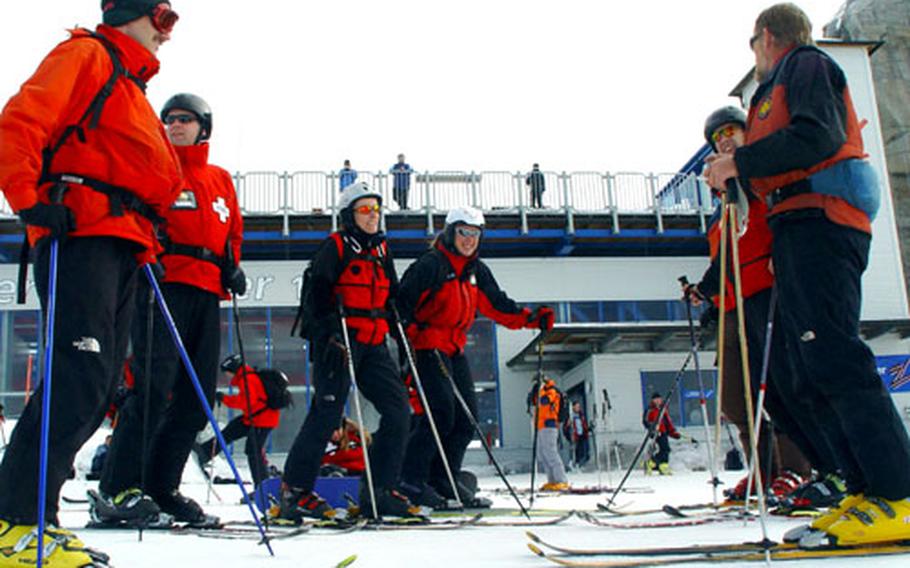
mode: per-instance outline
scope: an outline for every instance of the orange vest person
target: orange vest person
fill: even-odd
[[[42,305],[47,307],[50,240],[59,240],[50,430],[52,434],[48,445],[46,519],[55,523],[61,486],[70,473],[76,453],[102,422],[126,354],[139,264],[152,258],[154,239],[152,221],[163,217],[180,190],[179,163],[144,92],[145,84],[159,71],[158,48],[170,39],[177,16],[167,1],[135,0],[107,0],[102,3],[104,23],[92,31],[76,29],[69,38],[55,47],[0,113],[0,185],[8,202],[27,226],[29,241],[36,247],[35,280]],[[0,548],[3,561],[14,565],[36,564],[37,482],[41,397],[41,386],[23,410],[0,465]],[[107,565],[107,555],[86,548],[71,532],[49,527],[40,546],[48,550],[45,561],[58,566]]]

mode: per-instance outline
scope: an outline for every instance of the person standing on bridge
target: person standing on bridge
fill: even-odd
[[[342,191],[351,184],[355,183],[358,177],[358,172],[351,167],[351,161],[346,159],[343,164],[343,168],[338,173],[339,187],[339,191]]]
[[[183,170],[182,192],[167,213],[160,258],[164,271],[160,286],[210,405],[213,401],[217,379],[221,334],[219,301],[246,292],[246,278],[239,265],[243,226],[230,173],[207,162],[213,121],[210,107],[201,97],[183,92],[168,99],[160,114]],[[134,354],[132,370],[137,384],[123,406],[99,486],[102,496],[112,507],[96,507],[97,520],[115,523],[141,523],[164,511],[178,522],[203,523],[209,520],[197,503],[179,492],[180,478],[198,432],[206,425],[206,416],[157,307],[149,304],[149,285],[139,286],[137,316],[132,335]],[[154,318],[151,354],[146,351],[148,318]],[[151,376],[146,376],[146,360],[150,357]],[[148,455],[142,456],[142,448],[147,446]],[[146,404],[150,414],[143,420]],[[143,422],[151,427],[144,433]]]
[[[405,155],[400,153],[397,157],[397,161],[389,170],[393,177],[393,198],[399,206],[401,210],[408,210],[408,197],[413,170],[409,164],[405,162]]]
[[[531,205],[532,208],[543,208],[542,197],[545,190],[545,176],[540,170],[539,163],[534,163],[532,167],[532,171],[528,173],[525,179],[525,184],[530,187]]]

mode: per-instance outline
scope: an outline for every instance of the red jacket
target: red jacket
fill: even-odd
[[[529,321],[531,314],[530,310],[520,307],[502,291],[488,267],[476,256],[468,258],[450,251],[440,243],[423,255],[409,267],[402,278],[398,301],[402,318],[409,323],[407,333],[416,351],[437,349],[450,356],[463,352],[467,341],[467,333],[475,320],[477,311],[510,329],[536,328],[537,324]]]
[[[343,262],[346,256],[350,256],[350,260],[344,266],[333,288],[334,297],[344,308],[347,322],[356,340],[364,344],[377,345],[383,342],[389,330],[388,322],[386,318],[386,304],[390,295],[391,283],[387,266],[388,258],[386,242],[357,254],[351,247],[354,241],[345,239],[341,233],[336,232],[329,236],[335,243],[339,260]]]
[[[260,377],[251,366],[244,365],[235,374],[230,383],[232,387],[237,388],[237,394],[224,396],[222,400],[224,405],[242,412],[244,424],[253,426],[257,428],[275,428],[279,425],[280,411],[267,407],[267,396]],[[251,413],[248,412],[246,392],[246,384],[248,380],[250,392],[249,400]],[[250,419],[252,413],[252,424]],[[246,381],[243,380],[246,374]]]
[[[328,445],[321,463],[341,467],[352,473],[362,473],[365,469],[365,463],[361,439],[357,428],[346,428],[344,437],[340,440],[338,444],[332,444]]]
[[[239,264],[243,230],[243,221],[238,206],[235,189],[230,174],[218,166],[208,164],[209,144],[175,147],[184,175],[180,195],[166,214],[166,243],[194,247],[202,247],[217,255],[220,262],[225,262],[226,242],[230,239],[235,266]],[[215,263],[179,253],[169,255],[166,251],[161,258],[165,271],[164,282],[177,282],[190,285],[214,293],[224,299],[230,298],[221,285],[221,267]]]
[[[770,270],[772,236],[767,221],[768,210],[763,200],[750,198],[747,231],[738,241],[743,298],[748,298],[772,286],[775,278]],[[719,258],[721,233],[720,228],[720,216],[715,216],[708,230],[709,249],[712,262],[698,286],[701,293],[711,296],[714,304],[719,307],[719,285],[720,269]],[[736,306],[733,282],[734,278],[732,255],[731,230],[728,234],[727,245],[727,260],[725,302],[724,311],[732,311]]]
[[[658,434],[666,434],[675,439],[679,439],[681,436],[675,428],[670,417],[669,412],[665,412],[659,425],[657,425],[657,430]],[[645,421],[650,425],[656,424],[660,410],[659,406],[650,403],[646,413]]]
[[[42,151],[56,143],[68,127],[78,124],[100,89],[112,75],[113,63],[104,45],[85,30],[78,29],[71,32],[72,37],[55,47],[5,107],[0,118],[0,186],[13,209],[17,212],[48,200],[49,182],[38,186],[42,168]],[[70,135],[53,158],[49,174],[74,174],[126,189],[163,217],[179,192],[181,176],[177,159],[156,113],[137,84],[128,78],[119,78],[103,108],[97,128],[84,127],[84,143],[77,134]],[[151,222],[128,208],[121,216],[112,215],[108,195],[75,183],[70,183],[62,202],[73,211],[76,223],[72,236],[110,236],[135,241],[151,251],[154,241]],[[157,73],[160,65],[156,57],[135,40],[111,27],[100,24],[96,32],[112,42],[126,71],[146,81]],[[48,233],[43,227],[28,226],[29,239],[33,243]]]

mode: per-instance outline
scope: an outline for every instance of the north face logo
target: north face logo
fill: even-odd
[[[82,337],[80,340],[74,341],[72,345],[79,351],[95,353],[100,353],[101,349],[100,342],[96,338],[90,337]]]

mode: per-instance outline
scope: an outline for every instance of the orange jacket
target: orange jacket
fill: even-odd
[[[540,398],[538,404],[538,400],[536,388],[532,389],[529,398],[532,407],[536,409],[537,414],[535,423],[538,430],[546,428],[559,428],[559,413],[562,402],[562,398],[552,379],[547,379],[541,387],[539,392]]]
[[[253,368],[245,365],[239,369],[231,380],[230,384],[237,389],[237,394],[224,396],[221,402],[226,406],[241,411],[243,415],[243,423],[259,428],[274,428],[278,426],[280,417],[280,411],[267,407],[268,398],[260,378]],[[249,400],[251,413],[247,411],[246,382],[249,382]],[[250,418],[252,413],[252,425]],[[246,374],[246,381],[243,379]]]
[[[76,29],[44,59],[37,70],[8,102],[0,116],[0,186],[13,209],[17,212],[48,200],[48,184],[38,185],[42,169],[42,151],[58,141],[67,127],[78,124],[93,99],[113,73],[113,63],[105,47],[86,30]],[[84,125],[84,143],[77,134],[71,135],[54,156],[49,174],[76,174],[127,189],[163,217],[179,191],[181,177],[177,159],[158,118],[141,88],[127,77],[117,79],[94,130]],[[111,215],[108,196],[86,187],[71,182],[62,202],[73,211],[76,223],[72,236],[110,236],[135,241],[150,250],[154,242],[151,222],[129,209],[120,216]],[[135,40],[111,27],[99,24],[97,32],[113,44],[125,69],[145,82],[157,73],[160,65],[156,57]],[[29,239],[33,243],[48,233],[45,228],[28,226]]]
[[[168,242],[195,247],[203,247],[217,255],[223,263],[227,239],[231,241],[234,264],[239,264],[241,244],[243,237],[243,223],[237,202],[235,189],[230,174],[220,167],[208,164],[209,144],[175,147],[184,175],[180,195],[166,214],[166,236]],[[162,254],[161,261],[165,268],[164,282],[179,282],[200,288],[218,295],[223,299],[231,299],[221,285],[221,267],[214,263],[178,253],[174,254]]]

